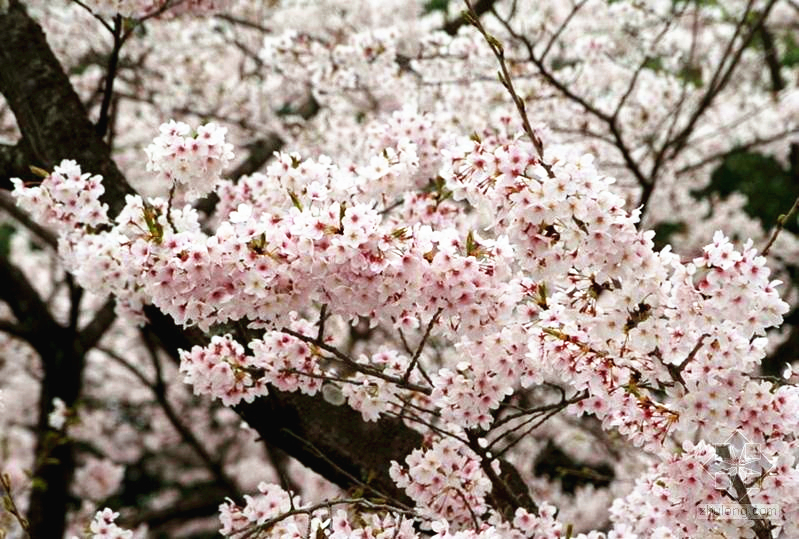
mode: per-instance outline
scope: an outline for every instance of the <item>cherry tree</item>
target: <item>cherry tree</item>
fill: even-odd
[[[744,212],[745,196],[697,198],[722,160],[734,149],[758,150],[794,166],[799,150],[799,71],[784,59],[795,49],[799,7],[791,0],[677,1],[620,0],[425,2],[252,2],[245,0],[0,0],[0,138],[2,232],[0,264],[0,467],[4,500],[0,529],[11,537],[310,537],[561,538],[794,537],[799,533],[798,390],[792,368],[796,293],[792,278],[799,246],[790,228],[799,201],[782,200],[784,215],[767,227]],[[664,241],[658,229],[677,221],[682,225]]]

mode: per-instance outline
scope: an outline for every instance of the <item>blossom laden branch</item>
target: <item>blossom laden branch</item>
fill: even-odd
[[[668,364],[665,366],[669,369],[669,374],[678,382],[685,386],[686,384],[683,378],[682,373],[691,361],[693,361],[699,351],[702,347],[706,338],[711,336],[708,334],[702,334],[697,342],[683,361],[678,365]]]
[[[730,473],[729,477],[735,493],[734,497],[731,493],[725,491],[725,494],[733,500],[737,502],[745,509],[751,509],[753,505],[748,492],[749,487],[745,485],[738,472],[738,468],[733,468],[734,473]],[[772,530],[776,528],[775,524],[770,523],[768,519],[755,516],[751,516],[749,511],[746,512],[752,522],[752,529],[758,539],[773,539]],[[729,445],[721,445],[716,447],[716,451],[720,457],[728,461],[732,461],[732,457]]]
[[[544,146],[540,136],[536,134],[531,125],[527,113],[525,101],[515,90],[505,57],[504,48],[499,40],[487,32],[475,10],[469,0],[464,0],[468,9],[464,14],[468,21],[482,34],[498,61],[500,66],[499,79],[510,95],[521,119],[524,131],[535,147],[541,166],[546,170],[549,177],[554,178],[554,174],[550,165],[545,160]]]
[[[352,369],[358,372],[381,379],[394,384],[398,387],[429,395],[433,392],[431,388],[419,385],[394,376],[388,375],[377,369],[371,366],[357,362],[337,348],[324,343],[317,342],[315,338],[310,337],[286,327],[280,329],[281,332],[296,338],[305,343],[318,348],[332,354],[337,359]]]

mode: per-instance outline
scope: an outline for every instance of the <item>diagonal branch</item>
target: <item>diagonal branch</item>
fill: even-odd
[[[31,160],[30,152],[23,139],[14,144],[0,144],[0,189],[11,189],[9,178],[19,177],[25,182],[34,178],[28,167],[33,164]]]
[[[41,240],[49,247],[56,249],[58,241],[54,234],[31,219],[27,212],[17,206],[15,201],[11,195],[6,191],[0,191],[0,208],[7,213]]]
[[[667,159],[673,159],[686,147],[701,117],[705,114],[721,91],[726,87],[739,63],[742,55],[764,24],[777,0],[770,0],[762,11],[751,25],[749,30],[741,39],[739,45],[735,49],[734,44],[748,21],[751,10],[752,1],[750,0],[745,13],[738,22],[735,32],[727,46],[723,57],[712,77],[705,92],[683,128],[680,132],[665,141],[655,157],[650,174],[651,179],[656,177],[661,167]],[[642,196],[641,204],[645,204],[651,194],[645,192]]]
[[[443,31],[452,36],[456,35],[461,27],[470,24],[469,18],[464,14],[461,15],[445,23],[443,27]],[[474,14],[478,17],[491,10],[495,4],[495,0],[477,0],[472,7]]]

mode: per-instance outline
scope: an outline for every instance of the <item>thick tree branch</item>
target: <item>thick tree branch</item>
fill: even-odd
[[[13,145],[7,144],[0,144],[0,189],[11,189],[10,178],[18,177],[24,181],[28,181],[34,178],[28,167],[31,163],[31,157],[29,148],[22,139],[17,144]]]
[[[0,320],[0,332],[4,332],[21,339],[26,340],[30,338],[30,334],[24,329],[16,323],[6,320]]]
[[[51,331],[59,327],[51,315],[47,306],[23,272],[6,257],[0,257],[0,283],[4,283],[0,290],[0,297],[7,303],[17,320],[20,328],[28,334],[35,334],[46,335]]]
[[[25,154],[17,157],[16,172],[22,172],[31,164],[50,170],[63,159],[74,159],[88,172],[103,175],[106,192],[104,198],[114,215],[123,207],[125,195],[133,192],[109,156],[109,149],[96,134],[83,106],[58,61],[50,49],[39,25],[27,15],[25,8],[18,0],[11,0],[7,10],[0,12],[0,35],[4,37],[0,52],[0,89],[16,119],[24,141]],[[75,328],[65,328],[55,322],[43,301],[21,271],[4,258],[0,258],[0,280],[3,284],[1,295],[11,308],[21,327],[30,334],[29,342],[40,356],[44,372],[39,398],[33,488],[29,499],[28,514],[31,537],[62,537],[65,531],[69,489],[74,472],[73,442],[47,425],[54,398],[60,399],[71,408],[80,396],[86,349]],[[77,303],[81,295],[80,289],[73,287],[72,300]],[[91,335],[87,342],[97,341],[98,336]],[[76,320],[76,307],[71,318]],[[6,179],[12,174],[4,170]]]
[[[23,273],[5,257],[0,257],[0,297],[8,304],[18,321],[18,327],[41,358],[44,374],[41,386],[36,434],[36,456],[33,469],[34,485],[30,496],[28,514],[31,537],[60,537],[64,535],[68,490],[74,471],[74,460],[72,443],[48,427],[48,417],[54,398],[59,398],[69,407],[73,406],[79,396],[84,362],[84,350],[73,332],[57,323],[52,317],[46,305]]]
[[[403,462],[406,455],[422,444],[422,436],[398,420],[386,419],[371,423],[364,422],[359,413],[346,406],[335,406],[326,402],[321,396],[312,397],[296,393],[285,393],[272,389],[267,397],[256,399],[252,404],[242,403],[234,409],[261,437],[265,442],[286,452],[304,464],[345,489],[359,486],[357,482],[363,482],[392,499],[405,503],[410,503],[406,495],[394,485],[387,472],[392,460]],[[177,349],[187,349],[196,344],[204,344],[207,338],[199,331],[181,332],[169,317],[151,307],[146,309],[152,331],[171,355],[177,356]]]
[[[105,136],[109,126],[109,111],[113,95],[113,89],[114,83],[117,73],[121,48],[124,43],[122,36],[122,29],[123,21],[121,15],[116,15],[112,32],[114,44],[109,58],[105,76],[103,94],[99,118],[95,127],[96,131],[101,137]]]
[[[80,332],[79,339],[84,349],[88,350],[95,347],[104,334],[113,323],[116,318],[115,309],[115,301],[112,299],[108,299],[94,316],[92,320],[85,325]]]
[[[0,208],[7,213],[41,240],[48,246],[54,249],[57,249],[57,239],[54,234],[31,219],[27,212],[17,206],[16,202],[11,194],[5,191],[0,191]]]
[[[376,422],[364,422],[359,413],[346,406],[336,406],[327,402],[319,395],[312,397],[298,393],[286,393],[270,388],[270,394],[249,404],[243,402],[234,409],[261,437],[265,442],[284,451],[318,473],[345,489],[366,486],[398,503],[409,504],[409,500],[403,491],[397,488],[387,472],[392,461],[404,463],[406,455],[422,445],[422,436],[398,419],[384,418]],[[146,310],[153,331],[167,351],[177,357],[177,349],[188,349],[197,344],[204,344],[207,338],[195,328],[181,334],[169,317],[149,306]],[[497,485],[498,493],[494,500],[502,514],[512,514],[519,505],[532,512],[535,507],[517,470],[505,461],[501,461],[501,474],[496,478],[506,485]],[[509,488],[514,492],[513,496],[501,494]]]
[[[0,33],[3,37],[3,43],[0,47],[0,89],[16,118],[18,126],[29,146],[36,165],[49,170],[65,159],[73,159],[79,163],[84,171],[102,175],[106,192],[103,198],[109,205],[113,216],[124,206],[124,195],[134,193],[110,157],[109,149],[97,134],[60,64],[50,49],[40,26],[28,16],[24,7],[18,0],[11,0],[9,9],[0,15]]]
[[[772,34],[765,24],[759,28],[759,35],[763,45],[765,58],[769,73],[772,89],[775,92],[779,92],[785,88],[786,84],[781,72],[781,64],[778,51]]]

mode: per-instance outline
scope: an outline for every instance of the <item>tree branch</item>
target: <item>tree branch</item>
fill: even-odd
[[[57,238],[53,233],[32,220],[26,212],[17,206],[15,201],[11,195],[6,191],[0,191],[0,208],[7,213],[41,240],[48,246],[54,249],[57,249]]]
[[[781,72],[781,64],[773,36],[769,29],[763,23],[759,30],[759,36],[763,44],[764,50],[764,54],[769,73],[772,89],[775,93],[780,91],[785,88],[786,84]]]
[[[16,118],[18,126],[30,148],[37,165],[49,170],[65,159],[75,159],[84,171],[102,175],[105,192],[102,200],[109,204],[111,216],[115,216],[124,204],[124,196],[133,192],[110,157],[109,149],[97,134],[60,64],[50,49],[40,26],[28,16],[24,7],[19,0],[10,0],[9,9],[0,15],[0,33],[4,41],[0,51],[0,89]]]
[[[35,178],[28,167],[32,164],[30,152],[23,139],[14,145],[6,144],[0,144],[0,189],[11,189],[10,178],[18,177],[25,181],[33,180]]]
[[[114,44],[108,62],[104,84],[103,94],[99,117],[95,127],[97,134],[101,137],[105,136],[108,129],[109,121],[109,108],[112,100],[114,83],[117,73],[121,48],[124,43],[122,36],[122,29],[123,21],[121,15],[117,14],[114,19],[114,24],[112,32]]]
[[[452,36],[456,35],[461,27],[470,23],[467,17],[463,14],[454,19],[445,23],[442,29],[443,31]],[[494,6],[495,0],[477,0],[471,8],[473,9],[475,15],[478,17],[491,10]]]

